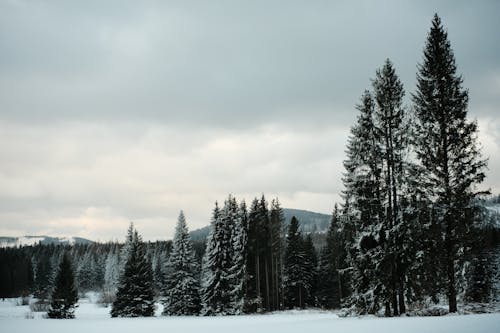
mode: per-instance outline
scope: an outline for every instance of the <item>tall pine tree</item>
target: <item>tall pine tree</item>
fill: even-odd
[[[432,200],[442,232],[439,236],[443,241],[443,251],[439,254],[445,268],[446,288],[450,312],[457,312],[457,297],[456,274],[460,269],[460,261],[465,245],[464,241],[471,226],[473,198],[477,195],[474,187],[485,179],[484,169],[487,163],[481,156],[477,140],[477,122],[467,120],[467,111],[469,98],[467,90],[462,87],[463,79],[457,72],[454,54],[440,18],[435,14],[424,50],[423,61],[418,67],[417,80],[417,90],[413,97],[414,107],[416,115],[415,134],[415,144],[417,156],[426,172],[427,180],[425,188]]]
[[[246,258],[248,234],[248,223],[246,205],[243,200],[239,207],[238,206],[235,198],[231,198],[231,209],[234,221],[233,229],[231,235],[231,244],[232,248],[231,267],[230,266],[229,271],[231,282],[231,291],[230,293],[232,314],[239,314],[243,313],[245,305],[246,278]]]
[[[166,298],[165,306],[163,314],[168,315],[197,315],[200,310],[199,283],[198,274],[199,270],[198,266],[183,212],[181,210],[178,220],[172,246],[172,250],[166,266],[166,281],[164,294]]]
[[[309,294],[311,277],[311,273],[308,269],[308,264],[305,257],[304,242],[299,227],[299,221],[293,216],[288,228],[287,239],[287,244],[284,263],[285,272],[284,277],[285,303],[287,308],[304,308]]]
[[[227,201],[225,207],[221,212],[218,207],[217,202],[213,212],[209,235],[207,239],[206,249],[202,264],[202,288],[201,292],[202,306],[202,315],[222,315],[231,313],[230,280],[228,269],[228,265],[231,260],[232,253],[232,248],[230,242],[230,234],[232,226],[227,224],[227,213],[226,215]]]
[[[382,174],[383,165],[381,156],[380,133],[375,123],[374,115],[376,102],[369,91],[365,91],[361,98],[361,102],[356,108],[359,112],[356,123],[351,129],[351,133],[347,145],[347,158],[344,162],[345,172],[343,179],[345,189],[343,195],[345,201],[342,214],[338,222],[341,230],[345,245],[340,247],[333,245],[338,252],[335,265],[337,270],[344,268],[341,261],[345,258],[348,262],[349,279],[353,291],[348,302],[354,304],[360,313],[372,313],[378,311],[381,291],[385,288],[381,277],[388,272],[378,270],[378,264],[384,254],[383,244],[385,233],[383,229]],[[347,294],[342,292],[344,288],[340,283],[339,298],[345,298]],[[341,255],[345,248],[346,254]],[[336,233],[334,229],[330,232]]]
[[[375,124],[378,131],[380,149],[382,161],[382,201],[384,209],[384,216],[382,225],[383,231],[386,235],[386,239],[382,242],[383,254],[380,260],[380,264],[386,274],[382,275],[383,283],[383,296],[387,315],[397,315],[405,312],[405,302],[404,297],[405,287],[404,283],[405,279],[404,265],[402,265],[402,252],[405,230],[405,224],[403,220],[403,212],[401,203],[403,199],[402,192],[405,176],[404,172],[408,138],[409,137],[408,128],[402,101],[404,94],[403,86],[396,73],[393,65],[388,58],[383,67],[377,71],[376,76],[373,82],[374,96],[376,102],[374,116]]]

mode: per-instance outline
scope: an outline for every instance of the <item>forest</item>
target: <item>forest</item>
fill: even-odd
[[[477,123],[467,117],[469,95],[458,72],[453,51],[440,19],[436,14],[428,34],[422,60],[418,65],[416,91],[411,94],[411,107],[404,104],[405,91],[392,62],[387,58],[371,81],[371,87],[363,92],[356,107],[357,119],[351,128],[344,163],[342,202],[335,205],[330,224],[320,245],[317,241],[317,232],[303,230],[299,219],[293,217],[287,221],[278,198],[268,201],[263,194],[248,205],[231,195],[213,208],[208,236],[192,241],[185,216],[181,210],[173,241],[145,242],[131,223],[124,243],[91,244],[68,246],[40,245],[0,249],[0,297],[33,295],[50,309],[49,316],[70,318],[78,292],[101,291],[103,304],[111,304],[111,317],[153,316],[155,301],[164,303],[163,315],[233,315],[302,308],[342,309],[347,314],[370,314],[398,316],[408,313],[423,314],[434,304],[446,303],[450,312],[456,312],[461,304],[497,302],[497,296],[500,218],[488,206],[500,205],[500,197],[478,189],[485,178],[487,160],[481,154]]]

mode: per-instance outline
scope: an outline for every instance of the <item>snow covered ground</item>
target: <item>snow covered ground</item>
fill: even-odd
[[[369,316],[356,318],[339,318],[334,312],[318,311],[294,311],[264,315],[221,317],[164,317],[142,318],[109,318],[109,308],[104,308],[92,303],[87,299],[82,300],[76,312],[76,320],[65,320],[43,319],[42,313],[35,313],[34,319],[26,319],[26,314],[30,312],[29,306],[16,306],[16,299],[8,299],[0,302],[0,332],[69,332],[74,333],[105,332],[133,333],[146,332],[198,333],[202,332],[233,333],[252,333],[263,332],[282,333],[361,332],[382,332],[386,333],[395,332],[452,332],[456,333],[467,332],[479,333],[484,332],[500,333],[500,313],[471,315],[454,315],[439,317],[422,317],[378,318]]]

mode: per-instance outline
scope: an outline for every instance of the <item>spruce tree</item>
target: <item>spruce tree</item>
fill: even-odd
[[[179,216],[173,241],[172,250],[166,266],[166,272],[167,276],[164,294],[166,298],[165,307],[163,313],[165,315],[197,315],[200,310],[199,284],[198,275],[199,270],[183,212],[181,211]]]
[[[248,239],[247,270],[248,274],[247,283],[247,297],[246,311],[251,313],[269,310],[270,306],[270,265],[271,247],[269,225],[269,217],[266,200],[263,194],[259,201],[256,197],[252,202],[248,216]]]
[[[202,289],[201,293],[202,305],[202,315],[222,315],[231,313],[230,306],[231,302],[230,293],[230,278],[228,270],[228,264],[231,259],[231,255],[230,233],[232,226],[227,224],[227,204],[222,212],[216,203],[213,213],[210,232],[207,240],[206,249],[202,264]]]
[[[393,65],[388,58],[383,67],[376,72],[376,77],[373,82],[374,95],[376,103],[374,115],[375,125],[378,131],[380,149],[382,161],[382,195],[384,211],[382,230],[386,235],[386,239],[382,242],[383,253],[379,263],[385,274],[381,275],[384,287],[382,292],[386,310],[386,315],[405,313],[404,289],[405,273],[401,255],[405,231],[401,201],[404,200],[402,193],[403,183],[405,179],[404,173],[409,134],[402,99],[404,95],[403,86],[395,72]]]
[[[347,145],[347,158],[344,162],[345,172],[343,179],[345,189],[342,195],[345,201],[342,214],[338,222],[333,216],[330,242],[343,243],[337,235],[339,231],[344,239],[344,245],[327,244],[333,248],[328,251],[339,254],[330,254],[335,258],[335,262],[331,264],[337,272],[346,267],[342,261],[347,260],[349,268],[349,278],[343,280],[349,280],[353,291],[348,302],[355,305],[359,313],[373,313],[377,311],[381,292],[384,288],[382,276],[388,273],[377,268],[384,254],[382,243],[384,239],[383,222],[382,183],[382,150],[380,142],[381,138],[380,132],[375,123],[374,117],[376,102],[369,91],[365,91],[361,97],[361,102],[356,108],[359,112],[356,123],[351,129],[351,133]],[[338,294],[339,299],[335,301],[340,303],[340,299],[347,296],[341,281],[338,281],[339,285]],[[338,223],[337,227],[333,226],[333,222]],[[337,278],[342,279],[340,273]]]
[[[49,318],[66,319],[74,318],[75,305],[78,300],[78,292],[76,287],[73,269],[69,255],[65,251],[60,264],[55,281],[55,285],[51,299],[50,308],[47,313]]]
[[[272,310],[282,309],[284,304],[283,283],[283,269],[284,271],[283,263],[286,241],[284,236],[286,232],[285,227],[285,221],[284,212],[279,202],[278,198],[271,200],[269,215],[270,228],[271,254],[271,300]]]
[[[467,113],[469,97],[467,90],[463,88],[463,79],[458,73],[454,55],[447,33],[442,24],[440,19],[436,13],[424,48],[423,62],[418,66],[417,81],[417,90],[413,97],[416,118],[415,131],[415,147],[418,158],[426,173],[425,189],[432,201],[442,232],[439,236],[443,241],[443,251],[439,255],[443,263],[447,294],[450,312],[457,312],[457,298],[456,273],[461,269],[460,265],[464,250],[468,231],[471,226],[473,207],[473,199],[477,194],[474,187],[485,179],[484,169],[487,163],[481,156],[477,140],[477,122],[467,120]]]
[[[231,207],[234,220],[234,224],[230,242],[232,249],[231,266],[229,271],[231,282],[231,289],[230,293],[232,314],[240,314],[244,312],[245,304],[245,296],[247,275],[246,268],[247,243],[248,237],[248,226],[246,205],[243,200],[238,208],[236,198],[232,198]]]
[[[286,307],[291,309],[296,307],[300,308],[304,307],[308,296],[309,286],[308,281],[310,281],[310,273],[307,269],[305,263],[304,242],[299,227],[299,222],[294,216],[291,220],[287,234],[287,244],[284,263],[285,271],[284,278],[285,300]]]
[[[327,233],[326,244],[320,252],[318,274],[318,284],[316,293],[318,301],[318,305],[323,308],[331,309],[340,308],[341,303],[342,289],[339,273],[341,257],[345,251],[343,247],[343,243],[341,239],[339,215],[337,204],[332,215],[332,219]]]
[[[147,257],[144,244],[137,231],[129,228],[129,233],[127,237],[128,245],[128,256],[122,272],[116,296],[116,300],[112,303],[111,317],[138,317],[142,316],[146,317],[154,315],[154,301],[153,274],[152,267]]]
[[[308,234],[305,238],[303,243],[304,259],[303,265],[304,269],[307,274],[305,277],[306,296],[305,305],[310,307],[317,306],[317,300],[316,296],[318,281],[318,257],[312,239],[311,234]]]

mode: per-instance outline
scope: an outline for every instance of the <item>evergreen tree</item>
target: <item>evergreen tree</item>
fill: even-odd
[[[165,292],[166,301],[163,315],[197,315],[200,310],[200,305],[198,272],[199,272],[198,266],[183,212],[181,211],[179,216],[173,241],[172,250],[166,267],[167,281]]]
[[[49,318],[66,319],[74,318],[74,313],[75,305],[78,300],[78,293],[76,287],[72,264],[69,256],[66,252],[62,258],[55,281],[55,284],[51,299],[50,308],[47,313]]]
[[[342,261],[347,260],[349,268],[351,284],[353,291],[349,302],[356,306],[360,313],[372,313],[378,310],[379,294],[383,287],[383,283],[380,277],[387,272],[378,270],[378,263],[384,254],[384,250],[381,245],[384,239],[383,224],[382,181],[382,164],[380,138],[380,133],[375,124],[374,113],[376,104],[370,91],[365,91],[361,98],[361,103],[356,107],[359,112],[356,125],[352,127],[347,146],[347,158],[344,162],[345,172],[343,179],[345,189],[343,195],[345,201],[342,216],[339,222],[339,226],[331,230],[330,251],[339,255],[332,255],[336,260],[332,264],[338,272],[346,266]],[[347,295],[343,291],[343,285],[339,282],[339,300]],[[345,240],[344,244],[334,245],[342,242],[335,229],[340,230]]]
[[[284,236],[286,231],[285,228],[285,221],[284,212],[277,198],[271,201],[270,212],[269,212],[271,251],[271,297],[272,295],[271,304],[272,310],[282,309],[284,304],[283,283],[283,269],[284,271],[283,263],[286,241]]]
[[[230,295],[231,301],[231,307],[233,314],[239,314],[243,313],[245,304],[246,272],[246,263],[248,226],[246,205],[244,200],[238,208],[237,206],[236,199],[232,197],[232,202],[231,204],[234,221],[234,227],[231,236],[231,245],[233,250],[231,259],[232,265],[229,271],[231,282],[231,291]]]
[[[327,233],[326,244],[320,253],[318,273],[317,299],[320,307],[329,309],[340,308],[342,291],[341,282],[339,274],[340,262],[344,251],[341,239],[339,215],[337,204],[332,215],[332,219]]]
[[[104,292],[109,296],[114,298],[118,285],[119,278],[120,274],[119,261],[119,254],[112,249],[108,253],[105,264],[104,285]]]
[[[207,240],[206,249],[202,264],[202,290],[201,294],[202,302],[202,315],[222,315],[231,313],[230,282],[230,278],[228,270],[228,264],[232,258],[230,239],[230,233],[232,226],[227,224],[227,201],[224,209],[221,213],[216,202],[211,223],[211,229]]]
[[[137,231],[131,225],[127,238],[128,247],[127,252],[128,257],[124,266],[115,300],[112,305],[111,314],[112,317],[125,317],[154,316],[154,303],[153,276],[152,267],[147,257],[144,245]]]
[[[375,107],[374,118],[379,137],[379,144],[382,161],[382,199],[384,210],[382,229],[386,236],[382,244],[383,252],[378,265],[383,269],[378,273],[382,279],[382,296],[386,311],[386,315],[405,313],[405,302],[404,298],[405,286],[405,273],[401,257],[406,225],[403,220],[403,211],[401,203],[404,199],[402,195],[403,182],[405,181],[404,172],[409,133],[402,101],[404,94],[403,86],[399,79],[391,62],[387,59],[383,67],[376,72],[376,77],[373,82],[374,95],[376,103]],[[389,306],[392,305],[392,313]]]
[[[487,162],[481,158],[480,149],[477,143],[477,122],[467,120],[468,92],[462,87],[463,79],[458,75],[454,55],[446,31],[442,25],[440,18],[435,14],[424,50],[423,63],[419,65],[417,76],[417,90],[413,97],[416,118],[415,131],[415,147],[418,158],[426,173],[425,189],[432,201],[442,232],[439,236],[443,241],[443,251],[439,254],[445,268],[446,290],[450,312],[457,312],[457,298],[456,273],[461,270],[461,263],[469,228],[470,230],[473,199],[476,195],[475,186],[483,181],[485,176],[484,172]]]
[[[280,280],[279,273],[275,271],[276,264],[279,260],[280,238],[282,236],[280,232],[280,213],[278,209],[273,215],[274,221],[272,221],[265,196],[263,194],[259,201],[256,197],[253,201],[248,216],[248,245],[247,268],[248,273],[247,292],[247,312],[259,312],[275,310],[279,307],[278,294],[280,287],[276,282]]]
[[[284,279],[285,299],[286,307],[291,309],[296,307],[303,308],[307,299],[309,290],[310,273],[307,269],[305,263],[304,242],[300,231],[299,230],[299,221],[294,217],[292,217],[288,230],[287,237],[287,244],[284,263],[285,271]]]
[[[304,259],[303,265],[304,269],[308,273],[305,277],[304,285],[306,286],[306,298],[305,302],[307,306],[317,306],[317,300],[316,295],[318,280],[318,257],[312,239],[311,234],[308,234],[305,238],[303,243]]]

